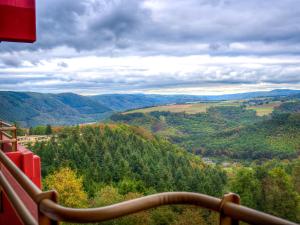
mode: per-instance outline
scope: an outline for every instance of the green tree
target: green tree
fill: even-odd
[[[146,191],[146,189],[144,183],[142,181],[138,181],[130,179],[125,179],[118,183],[118,189],[121,194],[126,194],[132,192],[141,193],[145,193]]]
[[[253,208],[259,208],[259,203],[261,200],[262,195],[261,190],[261,186],[260,182],[256,177],[255,172],[253,169],[245,168],[241,168],[243,169],[239,169],[237,173],[230,183],[231,191],[240,195],[241,199],[241,203],[246,206]]]
[[[33,135],[45,135],[46,131],[46,126],[35,126],[37,127],[33,127],[30,129],[30,133]]]
[[[48,124],[46,127],[45,132],[46,135],[51,135],[52,133],[52,129],[51,125]]]
[[[296,190],[300,196],[300,159],[298,159],[295,161],[295,165],[293,167],[292,172],[292,176],[293,180]]]
[[[205,220],[202,216],[200,212],[202,212],[197,208],[192,207],[188,207],[180,214],[179,214],[176,220],[172,225],[200,225],[205,225],[207,224]]]
[[[151,218],[152,222],[153,225],[167,225],[171,224],[175,221],[176,217],[176,213],[172,210],[170,206],[163,206],[165,207],[160,207],[156,209],[153,210],[151,214]]]
[[[93,203],[94,201],[94,206],[100,207],[102,206],[106,206],[117,203],[121,201],[122,201],[123,197],[120,193],[119,195],[118,189],[113,187],[114,186],[104,186],[103,189],[102,187],[98,193],[96,193]]]
[[[129,193],[125,195],[123,195],[119,194],[118,189],[113,187],[114,186],[105,186],[95,195],[93,206],[97,206],[98,207],[102,206],[106,206],[125,201],[142,197],[142,194],[136,193]],[[147,225],[150,224],[150,216],[148,211],[143,211],[145,212],[142,212],[131,215],[117,219],[109,221],[100,224],[111,225],[130,225],[143,224]]]
[[[147,209],[147,211],[144,211],[137,213],[121,218],[120,225],[134,225],[138,224],[149,225],[151,221],[150,213]],[[124,196],[124,201],[135,199],[142,197],[143,197],[143,195],[138,193],[129,193]]]
[[[29,130],[29,135],[33,135],[34,134],[34,130],[33,127],[30,127]]]
[[[22,128],[18,122],[15,122],[14,124],[17,130],[17,134],[16,132],[17,136],[24,136],[26,133],[27,132],[25,128]]]
[[[281,167],[276,167],[268,172],[267,177],[263,180],[264,204],[264,210],[268,213],[281,217],[294,221],[298,220],[296,216],[300,214],[299,209],[299,197],[296,192],[293,184],[291,176],[286,173]]]

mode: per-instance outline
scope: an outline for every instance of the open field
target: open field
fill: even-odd
[[[217,102],[199,103],[179,104],[169,105],[159,106],[146,108],[134,110],[126,112],[125,113],[125,114],[138,112],[147,113],[155,111],[161,111],[180,112],[185,112],[189,114],[193,114],[206,112],[207,109],[213,106],[236,106],[240,105],[240,102],[236,101],[226,101],[222,102]]]
[[[208,108],[215,106],[239,106],[241,103],[241,101],[221,101],[223,102],[218,102],[198,103],[180,104],[168,105],[160,106],[145,108],[133,110],[126,112],[124,112],[124,114],[140,112],[143,113],[147,113],[155,111],[167,111],[175,113],[178,112],[185,112],[189,114],[193,114],[206,112]],[[272,102],[268,104],[267,104],[252,106],[247,107],[247,109],[252,109],[256,111],[258,116],[270,115],[269,114],[273,112],[274,107],[279,106],[281,102]]]
[[[282,103],[280,102],[272,102],[268,104],[267,104],[252,106],[247,107],[247,109],[252,109],[256,111],[258,116],[262,116],[271,114],[274,108],[280,105]]]

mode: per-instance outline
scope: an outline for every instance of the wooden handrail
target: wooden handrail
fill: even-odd
[[[77,209],[65,207],[60,205],[55,202],[55,192],[43,192],[33,184],[29,178],[0,150],[0,161],[3,165],[36,203],[40,212],[54,224],[57,221],[75,222],[79,223],[98,222],[110,220],[141,211],[164,205],[179,204],[193,205],[202,207],[219,212],[226,217],[230,217],[236,220],[240,220],[255,225],[297,225],[295,223],[248,208],[229,201],[225,201],[221,199],[197,193],[181,192],[172,192],[156,194],[104,207],[88,209]],[[230,225],[234,223],[220,223],[223,225]],[[3,180],[0,179],[0,185],[3,185]]]
[[[7,140],[0,140],[0,144],[11,143],[16,143],[17,141],[17,139],[9,139]]]
[[[12,127],[14,126],[10,124],[3,121],[0,121],[0,127],[2,125],[3,126],[8,127]]]
[[[12,139],[14,137],[6,132],[2,131],[2,134],[8,138]],[[0,132],[1,132],[1,131],[0,130]]]
[[[0,130],[1,132],[6,131],[12,131],[16,130],[16,127],[12,126],[10,127],[0,127]]]

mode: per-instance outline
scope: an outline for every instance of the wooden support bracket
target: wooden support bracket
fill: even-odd
[[[41,201],[45,200],[46,199],[52,200],[53,202],[57,203],[58,195],[58,193],[56,191],[53,190],[49,191],[43,192],[36,196],[34,200],[38,204],[38,208],[39,206]],[[42,225],[59,225],[59,222],[57,221],[52,220],[43,214],[42,214],[40,210],[39,211],[39,224]]]
[[[220,225],[239,225],[239,221],[234,219],[230,217],[225,215],[223,209],[225,203],[230,202],[237,204],[240,204],[240,199],[239,195],[233,193],[229,193],[224,195],[220,204]]]

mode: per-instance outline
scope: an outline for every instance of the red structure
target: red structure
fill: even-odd
[[[0,0],[0,41],[4,41],[27,42],[34,42],[36,39],[36,27],[35,0]]]
[[[24,147],[20,145],[17,145],[17,151],[12,152],[11,150],[12,144],[8,143],[7,144],[3,144],[2,148],[6,153],[6,154],[22,171],[38,188],[41,188],[41,169],[40,158]],[[10,183],[14,190],[25,205],[34,218],[38,219],[38,207],[36,203],[32,200],[20,185],[7,170],[4,166],[1,166],[1,170],[2,172]],[[0,219],[0,225],[22,225],[22,223],[10,202],[8,198],[4,192],[2,192],[1,195],[2,200],[1,204]],[[2,140],[8,140],[8,138],[2,135]]]

